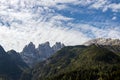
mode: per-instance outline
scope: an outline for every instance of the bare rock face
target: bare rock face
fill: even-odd
[[[24,61],[30,66],[34,64],[34,62],[36,62],[39,57],[37,52],[35,48],[35,46],[31,41],[29,44],[25,46],[25,47],[21,53],[21,56]]]
[[[59,50],[65,46],[66,45],[59,43],[61,42],[56,42],[55,46],[54,44],[52,48],[55,52]]]
[[[37,49],[37,51],[40,56],[40,59],[41,57],[43,61],[44,60],[49,57],[50,57],[50,54],[51,56],[54,52],[54,50],[50,47],[50,43],[49,42],[45,42],[47,43],[40,44]]]
[[[51,56],[53,54],[59,50],[64,47],[64,44],[60,43],[61,42],[56,42],[56,44],[51,47],[49,42],[43,43],[44,44],[39,44],[39,45],[36,49],[35,46],[31,41],[29,44],[25,46],[25,47],[21,53],[22,59],[31,67],[37,63],[41,61],[45,60]]]
[[[99,45],[120,45],[120,40],[119,39],[115,39],[107,38],[108,39],[104,38],[97,38],[99,39],[94,39],[89,41],[83,44],[86,45],[96,44]]]
[[[31,41],[28,45],[27,44],[23,50],[23,52],[29,52],[30,55],[31,53],[35,52],[35,46]]]

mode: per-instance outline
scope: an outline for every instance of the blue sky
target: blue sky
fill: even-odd
[[[107,25],[108,24],[111,24],[111,27],[113,23],[115,25],[118,24],[119,25],[120,17],[119,13],[120,15],[119,9],[118,12],[115,12],[111,10],[113,9],[109,9],[104,12],[103,11],[102,9],[97,9],[91,8],[84,6],[75,5],[69,4],[69,8],[68,9],[58,10],[56,8],[56,12],[62,15],[67,17],[74,18],[73,22],[76,23],[89,23],[87,24],[92,23],[94,24],[99,23],[103,24],[103,23]],[[107,27],[109,26],[105,26]],[[98,26],[99,28],[99,25]]]
[[[120,11],[120,0],[64,0],[66,1],[58,0],[4,0],[0,1],[0,44],[7,50],[14,49],[20,52],[27,43],[32,42],[37,46],[41,43],[48,41],[53,45],[56,42],[61,42],[65,44],[66,45],[79,45],[91,39],[98,38],[116,38],[120,39]]]

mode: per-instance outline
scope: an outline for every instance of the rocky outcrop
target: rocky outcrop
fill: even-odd
[[[21,53],[21,56],[24,61],[31,67],[37,63],[44,60],[48,58],[53,54],[59,50],[64,47],[64,44],[60,43],[61,42],[56,42],[56,44],[51,47],[49,42],[43,43],[44,44],[39,44],[39,45],[36,49],[35,46],[31,41],[29,44],[25,46],[25,47]]]
[[[55,46],[54,44],[52,48],[55,52],[59,50],[65,46],[66,45],[59,43],[61,42],[56,42]]]

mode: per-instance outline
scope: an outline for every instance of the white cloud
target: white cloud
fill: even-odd
[[[116,20],[118,18],[115,16],[111,18],[113,19],[111,20]]]
[[[120,3],[112,3],[111,1],[107,0],[96,0],[98,1],[93,1],[95,2],[91,5],[89,6],[92,8],[98,9],[102,9],[103,12],[108,11],[106,10],[110,9],[114,12],[119,12],[120,10]]]
[[[55,7],[59,10],[61,10],[65,9],[70,8],[64,4],[60,4]]]
[[[84,34],[73,29],[69,30],[68,28],[64,28],[58,27],[52,24],[53,23],[44,22],[42,23],[37,24],[21,25],[17,25],[14,27],[12,26],[11,28],[5,27],[0,27],[0,44],[2,44],[5,48],[7,50],[14,49],[18,51],[22,51],[21,50],[25,45],[26,44],[27,44],[32,41],[33,42],[37,45],[40,43],[47,42],[45,41],[50,41],[52,45],[56,42],[60,42],[58,41],[65,43],[67,45],[75,45],[80,44],[84,42],[88,39]],[[50,27],[47,26],[52,26]]]
[[[0,20],[3,24],[0,25],[0,44],[7,50],[14,49],[18,51],[21,51],[23,47],[27,44],[32,41],[33,42],[37,45],[40,43],[47,42],[45,41],[50,41],[52,46],[55,42],[62,42],[66,44],[67,45],[76,45],[81,44],[90,39],[87,35],[89,35],[84,33],[83,34],[82,30],[87,32],[91,31],[96,37],[100,36],[101,37],[109,36],[113,33],[117,33],[116,36],[117,39],[118,37],[117,35],[120,33],[116,31],[117,30],[111,31],[107,30],[107,31],[93,27],[94,26],[79,24],[74,24],[71,22],[70,21],[75,19],[67,17],[61,15],[57,13],[55,13],[54,9],[50,8],[53,7],[55,7],[60,10],[69,7],[64,3],[71,3],[77,5],[77,4],[81,4],[85,5],[92,4],[94,9],[95,7],[96,9],[100,8],[106,3],[101,0],[98,1],[96,0],[96,4],[93,4],[94,0],[81,0],[82,1],[74,0],[63,0],[65,1],[59,0],[1,0],[0,3]],[[10,27],[7,27],[7,25],[4,24],[7,23],[7,21],[10,25]],[[63,21],[67,21],[69,23],[64,24]],[[68,28],[71,26],[72,26],[72,28]],[[61,3],[59,6],[58,3]],[[114,9],[117,8],[116,6]],[[101,34],[105,33],[104,34],[104,35]],[[109,35],[106,34],[109,33]],[[97,4],[100,3],[99,5]],[[86,2],[88,3],[85,3]],[[66,27],[67,26],[69,27]]]
[[[75,28],[77,29],[75,30],[80,30],[82,32],[86,32],[83,34],[86,34],[86,36],[92,36],[96,38],[104,38],[102,37],[109,38],[116,38],[120,39],[120,35],[119,37],[120,33],[119,31],[120,31],[119,25],[118,27],[115,27],[107,26],[108,28],[107,29],[103,28],[104,29],[99,28],[86,24],[70,24],[68,25],[75,26],[77,26]],[[89,33],[90,31],[90,35]],[[106,22],[106,24],[107,24],[107,23]],[[110,27],[111,27],[111,28],[110,29]]]
[[[6,27],[6,25],[1,25],[0,28],[0,44],[7,50],[14,49],[18,51],[21,51],[25,45],[32,41],[33,42],[37,45],[40,43],[47,42],[45,41],[50,41],[52,46],[55,42],[62,42],[66,44],[67,45],[73,45],[80,44],[86,41],[88,38],[82,33],[73,29],[70,29],[63,25],[62,21],[70,21],[74,19],[67,17],[66,17],[59,14],[55,13],[53,9],[49,8],[50,5],[54,6],[55,5],[60,2],[63,3],[72,2],[75,0],[67,0],[65,1],[55,0],[55,2],[51,1],[53,0],[50,0],[45,3],[46,1],[44,0],[40,3],[41,2],[34,2],[34,0],[22,0],[22,2],[21,2],[18,0],[12,0],[14,1],[9,0],[8,2],[5,0],[4,1],[0,1],[0,16],[1,16],[0,18],[3,23],[7,23],[8,22],[10,23],[10,27]],[[37,5],[40,7],[31,8],[35,5]],[[11,6],[13,5],[14,7]],[[18,4],[20,5],[17,5]]]
[[[108,34],[108,37],[113,38],[115,38],[116,40],[116,38],[120,39],[120,35],[119,37],[120,33],[120,32],[115,30],[110,30]]]
[[[115,12],[119,12],[120,10],[120,2],[119,4],[113,3],[114,4],[109,4],[111,5],[107,6]]]
[[[60,15],[56,15],[58,16],[54,16],[53,19],[56,20],[63,20],[67,21],[70,20],[74,20],[72,18],[64,17]]]
[[[90,7],[97,9],[102,8],[106,5],[107,5],[108,0],[107,2],[107,0],[96,0],[98,1],[94,1],[94,2]]]

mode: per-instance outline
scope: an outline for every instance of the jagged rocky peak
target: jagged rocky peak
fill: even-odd
[[[45,47],[50,47],[50,43],[48,42],[44,42],[46,43],[39,44],[38,48]]]
[[[11,50],[7,52],[9,55],[18,56],[20,56],[20,54],[14,50]]]
[[[44,42],[46,43],[39,44],[38,48],[37,49],[37,50],[39,54],[43,54],[44,52],[44,54],[48,54],[53,52],[51,46],[50,48],[50,43],[48,42]]]
[[[10,50],[9,52],[8,50],[8,53],[12,54],[16,54],[18,53],[14,50]]]
[[[6,53],[5,52],[4,48],[0,45],[0,54]]]
[[[31,52],[34,52],[35,48],[35,44],[34,46],[33,42],[30,42],[29,44],[25,46],[22,52],[29,52],[27,51]]]
[[[23,50],[20,54],[22,58],[24,61],[25,62],[30,66],[33,65],[34,61],[38,60],[37,59],[38,54],[37,53],[35,46],[33,43],[34,42],[30,42],[29,44],[25,46]]]
[[[120,40],[118,39],[105,38],[96,38],[98,39],[94,39],[89,41],[83,44],[86,45],[90,45],[94,44],[103,45],[120,45]]]
[[[51,47],[49,42],[44,42],[46,43],[41,44],[40,43],[37,49],[37,50],[40,55],[41,56],[45,58],[49,57],[52,53],[54,53],[53,49]]]
[[[25,47],[21,53],[22,59],[30,66],[32,66],[38,62],[42,61],[48,58],[53,54],[59,50],[63,47],[64,47],[64,44],[60,43],[61,42],[56,42],[56,44],[52,47],[51,47],[49,42],[47,42],[40,44],[39,45],[36,49],[35,46],[31,41],[29,44],[25,46]]]
[[[56,44],[52,46],[52,47],[55,52],[59,50],[65,46],[64,44],[60,42],[56,42]]]

